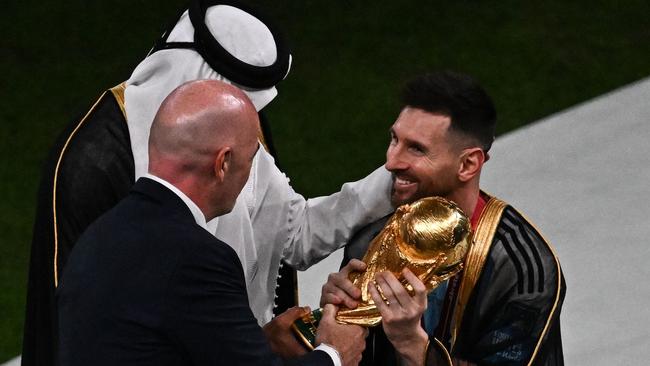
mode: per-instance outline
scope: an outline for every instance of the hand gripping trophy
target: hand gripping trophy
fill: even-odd
[[[439,284],[458,273],[463,267],[463,262],[471,241],[470,219],[453,203],[440,197],[427,197],[413,203],[400,206],[372,242],[362,260],[368,265],[365,272],[353,272],[348,276],[354,285],[361,289],[361,304],[355,309],[340,308],[335,319],[340,323],[361,325],[368,327],[378,325],[381,321],[381,316],[369,292],[368,285],[374,282],[376,273],[390,271],[400,280],[410,294],[414,290],[400,274],[406,266],[423,282],[429,292],[436,288]],[[313,348],[316,336],[316,331],[322,312],[320,308],[297,320],[293,325],[293,329],[309,348]]]

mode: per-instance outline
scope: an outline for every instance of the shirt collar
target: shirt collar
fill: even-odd
[[[196,223],[207,231],[209,231],[207,225],[206,221],[205,216],[198,206],[188,197],[180,190],[176,187],[170,183],[163,179],[154,175],[147,173],[144,177],[155,181],[161,184],[170,190],[178,196],[186,205],[192,214],[194,218]]]

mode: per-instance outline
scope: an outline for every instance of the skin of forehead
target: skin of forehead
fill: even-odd
[[[398,118],[391,128],[391,130],[394,134],[399,129],[402,134],[408,135],[401,137],[410,143],[415,142],[428,149],[424,155],[420,156],[429,166],[433,166],[435,161],[439,156],[440,151],[436,151],[441,142],[445,142],[446,148],[448,152],[454,152],[456,146],[453,142],[450,128],[451,124],[451,120],[449,116],[442,114],[429,112],[417,108],[407,107],[403,109]],[[432,134],[424,136],[421,130],[422,126]],[[403,125],[410,120],[411,127]],[[433,128],[426,128],[429,126],[433,126]]]

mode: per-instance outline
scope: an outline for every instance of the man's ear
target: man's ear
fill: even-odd
[[[466,182],[472,179],[479,174],[483,164],[486,160],[486,156],[481,148],[475,147],[477,148],[473,148],[465,149],[462,153],[460,159],[460,163],[458,173],[458,177],[461,182]]]
[[[220,181],[218,182],[223,182],[231,167],[231,160],[232,155],[230,147],[225,147],[218,150],[216,156],[214,160],[214,170],[215,176]]]

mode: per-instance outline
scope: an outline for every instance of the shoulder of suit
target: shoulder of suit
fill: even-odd
[[[145,232],[142,234],[154,236],[168,247],[177,248],[181,257],[184,252],[191,253],[202,253],[207,256],[211,255],[226,258],[238,258],[236,253],[231,247],[197,224],[186,207],[177,196],[173,196],[171,193],[165,196],[150,196],[134,189],[116,208],[118,212],[113,213],[117,220],[128,218],[132,219],[131,225],[142,228]],[[159,203],[155,201],[167,199],[180,201],[175,204]]]

